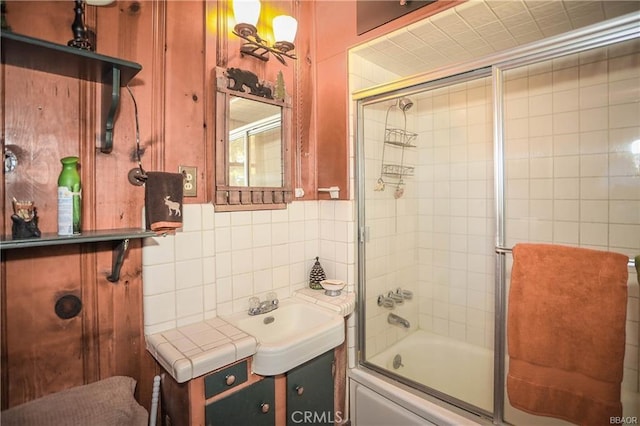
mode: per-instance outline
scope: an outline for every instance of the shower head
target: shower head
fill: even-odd
[[[401,110],[405,112],[410,109],[413,105],[413,103],[409,98],[405,97],[398,99],[398,106]]]

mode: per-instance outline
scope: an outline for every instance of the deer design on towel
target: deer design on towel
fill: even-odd
[[[164,203],[168,208],[169,213],[168,211],[169,216],[173,216],[175,211],[175,216],[181,216],[180,203],[178,202],[169,200],[170,196],[166,196],[164,199]]]

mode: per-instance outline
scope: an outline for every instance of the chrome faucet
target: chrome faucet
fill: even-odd
[[[270,291],[267,295],[265,300],[261,302],[258,297],[251,297],[249,300],[249,307],[248,314],[252,316],[257,315],[263,314],[274,310],[278,308],[279,304],[276,293]]]
[[[405,328],[410,328],[410,322],[407,320],[395,314],[389,312],[388,317],[388,323],[391,324],[396,325],[400,325]]]

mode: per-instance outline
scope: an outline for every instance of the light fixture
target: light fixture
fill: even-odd
[[[88,32],[84,22],[84,11],[85,3],[94,6],[103,6],[111,3],[115,0],[75,0],[75,5],[74,9],[75,13],[75,18],[71,26],[74,38],[68,42],[68,46],[79,48],[85,50],[93,50],[93,47],[88,37]]]
[[[284,15],[276,16],[272,22],[275,39],[275,43],[271,46],[263,39],[258,35],[256,26],[260,13],[261,4],[259,0],[233,0],[233,7],[236,23],[233,34],[245,40],[240,50],[241,54],[245,55],[249,55],[264,61],[269,61],[269,53],[272,53],[282,64],[286,65],[284,57],[293,59],[297,59],[295,55],[291,51],[295,49],[294,41],[297,30],[297,21],[293,17]]]

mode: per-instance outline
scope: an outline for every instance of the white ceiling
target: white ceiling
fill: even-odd
[[[465,3],[353,49],[352,52],[402,77],[414,75],[457,63],[469,61],[487,55],[556,35],[630,13],[640,13],[640,0],[486,0],[470,0]]]

